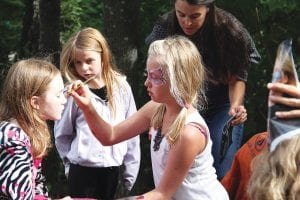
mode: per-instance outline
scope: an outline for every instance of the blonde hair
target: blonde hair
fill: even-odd
[[[29,137],[32,147],[34,157],[39,157],[45,155],[48,149],[51,145],[51,139],[49,130],[46,121],[42,119],[37,109],[34,109],[31,105],[31,100],[32,96],[42,96],[48,89],[50,83],[54,77],[60,74],[60,71],[52,64],[45,60],[37,59],[31,58],[33,59],[21,60],[10,67],[3,86],[0,107],[0,121],[8,121],[15,118],[20,126]]]
[[[107,94],[109,106],[110,106],[114,115],[116,111],[116,107],[113,96],[113,84],[120,85],[119,81],[117,77],[121,76],[120,72],[118,72],[114,63],[113,60],[112,54],[109,47],[108,43],[102,34],[96,29],[88,27],[83,29],[76,33],[72,35],[69,39],[64,45],[62,49],[60,60],[60,67],[63,75],[67,80],[71,82],[75,80],[82,79],[76,71],[74,64],[75,54],[78,50],[84,51],[88,50],[97,52],[101,54],[102,64],[102,72],[101,76],[102,76],[107,88]]]
[[[300,199],[300,135],[297,135],[288,140],[283,141],[271,152],[267,150],[261,154],[256,157],[253,161],[253,172],[249,182],[248,189],[248,194],[251,200],[259,200],[263,199],[270,200],[293,200]]]
[[[148,52],[148,57],[155,56],[159,63],[166,69],[170,83],[170,92],[182,109],[172,125],[171,126],[168,133],[165,133],[170,144],[173,144],[177,139],[185,123],[187,115],[187,110],[185,107],[192,105],[196,107],[199,100],[200,105],[204,100],[204,96],[199,97],[199,91],[201,91],[201,95],[203,95],[204,86],[205,72],[202,62],[202,58],[196,46],[187,38],[183,36],[175,36],[160,40],[154,41],[150,46]],[[162,126],[162,121],[165,110],[165,106],[162,104],[157,110],[152,119],[152,126],[157,129]]]

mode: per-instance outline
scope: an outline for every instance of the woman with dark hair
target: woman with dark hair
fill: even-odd
[[[146,43],[149,44],[153,41],[164,38],[171,35],[184,35],[193,41],[202,55],[204,64],[207,71],[206,91],[207,101],[207,108],[201,111],[209,127],[213,144],[212,152],[214,159],[214,164],[219,180],[223,177],[231,166],[233,156],[240,146],[243,135],[243,124],[247,118],[247,113],[244,107],[244,99],[249,68],[251,63],[259,63],[260,56],[250,35],[241,22],[236,19],[233,15],[215,6],[214,0],[174,0],[174,9],[159,18],[154,27],[152,32],[146,39]],[[227,148],[222,147],[222,132],[228,121],[233,116],[233,120],[228,123],[234,127],[230,130],[229,135],[231,143]],[[201,105],[198,109],[202,109]]]

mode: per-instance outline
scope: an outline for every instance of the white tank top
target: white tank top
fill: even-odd
[[[187,119],[186,124],[191,123],[196,123],[201,130],[201,132],[205,135],[208,142],[204,150],[199,154],[196,157],[193,164],[184,180],[171,199],[176,200],[206,200],[210,199],[221,200],[229,200],[228,194],[221,184],[217,179],[216,172],[213,166],[213,158],[211,154],[212,142],[210,138],[208,128],[205,122],[198,112],[194,112],[189,115]],[[150,129],[149,133],[151,137],[151,156],[153,175],[155,186],[157,186],[164,172],[170,147],[167,140],[163,137],[157,136],[158,130]],[[157,144],[160,143],[153,140],[158,140],[161,139],[160,145]]]

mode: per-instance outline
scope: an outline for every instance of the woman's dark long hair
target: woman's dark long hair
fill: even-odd
[[[249,54],[245,36],[247,32],[243,25],[231,14],[215,6],[214,2],[207,5],[209,10],[204,23],[200,30],[199,30],[192,36],[190,38],[197,46],[203,58],[205,65],[208,70],[208,77],[219,83],[228,83],[230,75],[243,74],[243,69],[247,69],[249,66]],[[175,11],[175,9],[168,14],[168,35],[180,34],[185,35],[178,22]],[[203,0],[186,0],[189,4],[205,5]]]

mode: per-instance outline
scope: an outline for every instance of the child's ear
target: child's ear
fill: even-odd
[[[39,100],[38,102],[39,98],[40,97],[34,96],[32,96],[30,100],[30,103],[33,108],[38,110],[39,108]]]

